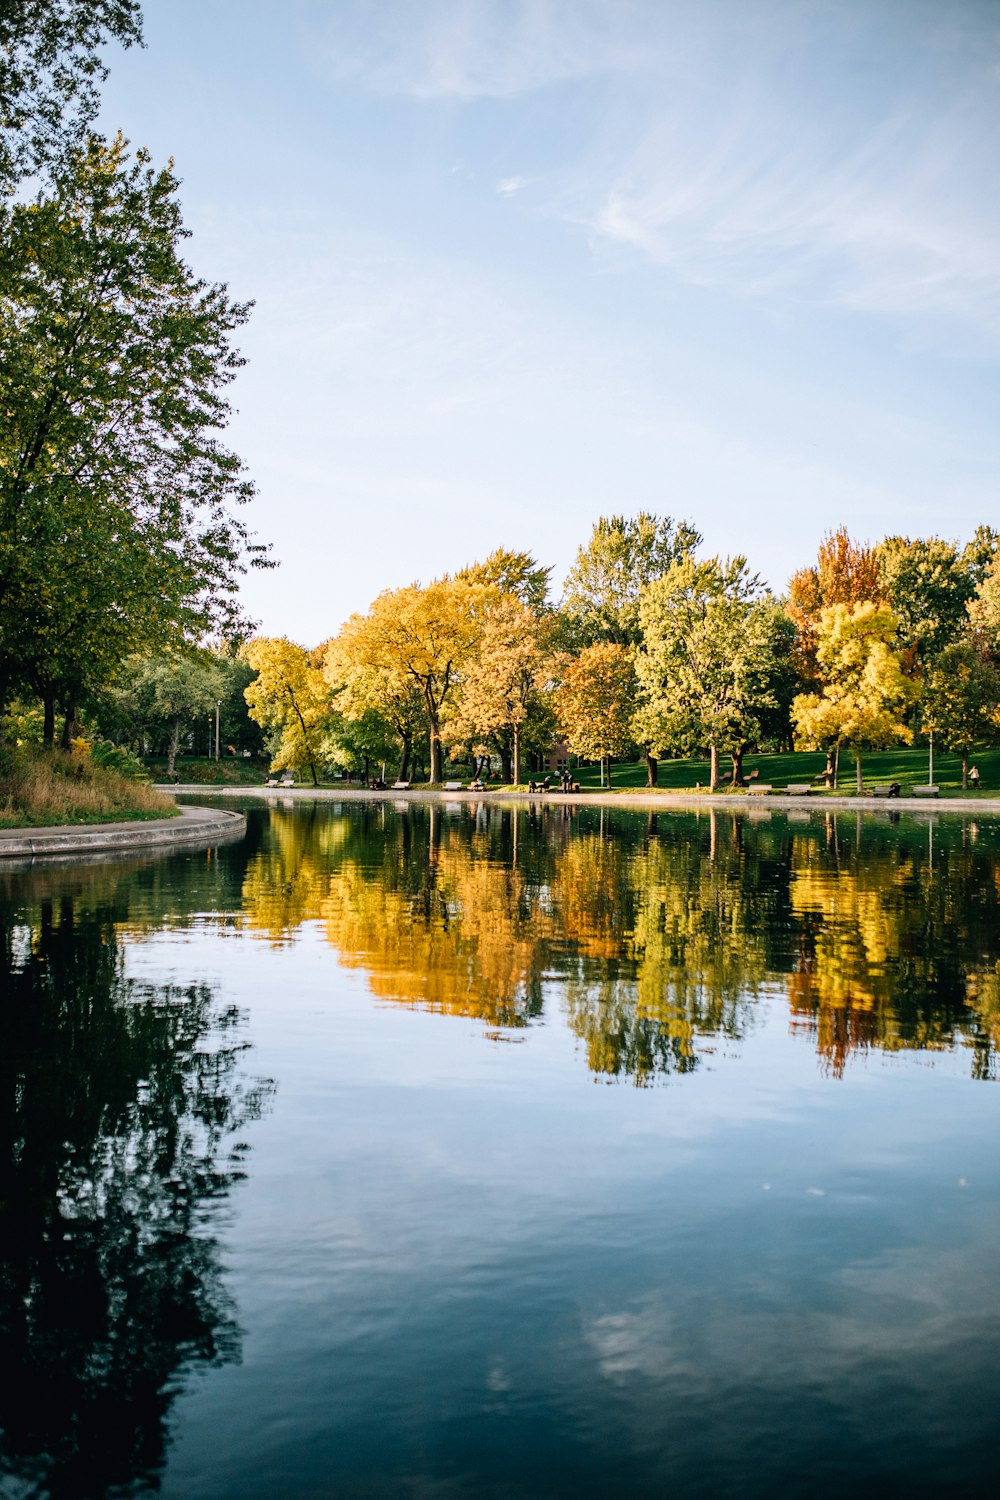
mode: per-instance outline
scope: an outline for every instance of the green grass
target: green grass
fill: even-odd
[[[229,756],[218,761],[207,757],[178,757],[175,766],[175,774],[179,782],[202,785],[231,786],[250,786],[263,785],[269,774],[264,761]],[[143,763],[153,781],[162,783],[167,781],[166,758],[147,758]]]
[[[141,781],[93,763],[87,755],[27,747],[7,747],[0,752],[0,828],[69,826],[170,817],[179,812],[173,800]]]
[[[866,753],[862,759],[864,787],[868,791],[875,785],[898,781],[904,795],[915,785],[928,784],[928,755],[926,747]],[[961,759],[955,754],[935,751],[933,783],[941,788],[942,795],[972,798],[1000,795],[1000,748],[976,754],[971,759],[981,773],[979,792],[961,791]],[[748,755],[744,758],[744,776],[757,769],[759,780],[780,790],[790,783],[806,783],[823,770],[827,759],[822,752]],[[659,761],[658,790],[694,791],[699,783],[707,791],[709,776],[708,760],[680,759]],[[646,790],[646,768],[644,762],[612,764],[611,791]],[[856,789],[854,757],[841,753],[839,795],[851,795]],[[600,769],[596,765],[579,767],[571,773],[587,790],[600,790]],[[724,784],[732,767],[728,759],[720,759],[720,777]],[[819,786],[816,795],[830,795]]]

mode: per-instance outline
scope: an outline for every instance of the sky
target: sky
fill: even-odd
[[[451,571],[506,545],[553,565],[555,593],[598,516],[647,510],[692,521],[704,535],[703,553],[742,554],[779,593],[829,530],[844,523],[859,540],[889,535],[967,537],[983,520],[1000,526],[1000,156],[1000,0],[143,0],[146,48],[111,49],[101,125],[176,161],[193,268],[256,306],[239,342],[249,362],[231,391],[237,411],[228,435],[260,489],[249,521],[281,566],[246,578],[243,603],[262,631],[316,645],[381,591]]]

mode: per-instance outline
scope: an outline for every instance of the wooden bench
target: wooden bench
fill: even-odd
[[[813,786],[807,783],[805,784],[788,784],[785,789],[786,794],[792,796],[807,796],[813,794]]]
[[[443,790],[447,792],[461,791],[463,788],[461,781],[451,781],[443,783]]]
[[[410,781],[398,781],[392,784],[392,790],[409,790],[411,786]]]
[[[912,788],[912,795],[916,797],[931,797],[938,798],[940,788],[936,785],[929,784],[927,785],[917,785]]]
[[[868,795],[874,797],[897,798],[900,793],[900,788],[899,783],[895,782],[889,784],[873,786]]]
[[[767,784],[758,782],[754,782],[747,787],[747,795],[754,796],[767,795],[772,793],[773,789],[772,784]]]

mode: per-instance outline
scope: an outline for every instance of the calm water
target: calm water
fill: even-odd
[[[982,819],[673,814],[297,802],[251,813],[245,844],[164,859],[0,873],[3,1152],[0,1156],[0,1493],[6,1496],[326,1497],[891,1496],[994,1496],[1000,1416],[1000,919],[1000,823]]]

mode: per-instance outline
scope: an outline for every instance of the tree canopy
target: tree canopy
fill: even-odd
[[[604,641],[624,646],[636,645],[640,637],[639,602],[645,587],[668,571],[675,562],[692,553],[702,540],[700,534],[687,522],[642,511],[634,517],[618,515],[598,519],[588,543],[580,548],[567,578],[561,607],[583,644]]]
[[[901,741],[909,743],[914,734],[904,715],[920,694],[916,684],[905,672],[901,654],[895,646],[899,630],[899,619],[888,605],[865,601],[851,605],[838,603],[821,611],[817,634],[817,661],[824,685],[820,693],[798,695],[791,708],[800,736],[811,743],[841,742],[856,753],[857,791],[862,791],[862,752],[865,747],[882,748]]]
[[[65,156],[68,149],[78,144],[99,109],[99,86],[108,72],[99,54],[103,44],[113,38],[126,47],[142,42],[139,0],[4,0],[0,7],[0,193],[10,192],[20,178]]]
[[[133,650],[238,624],[236,585],[247,564],[266,565],[265,555],[234,511],[254,494],[239,458],[218,439],[231,413],[224,391],[243,363],[231,337],[247,318],[250,306],[231,301],[226,288],[195,277],[181,256],[184,229],[172,169],[153,169],[147,153],[92,136],[53,171],[51,192],[0,208],[0,402],[7,417],[0,438],[0,691],[24,684],[71,698]]]

